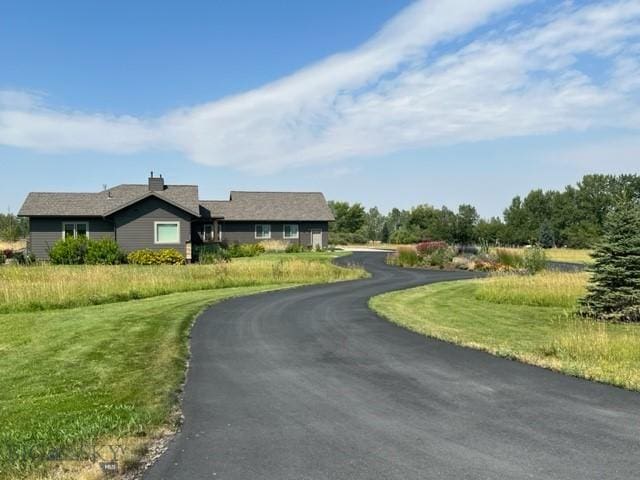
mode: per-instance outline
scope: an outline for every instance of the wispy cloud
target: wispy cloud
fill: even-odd
[[[638,53],[640,42],[640,3],[636,0],[622,0],[575,6],[570,1],[525,19],[518,17],[519,0],[424,0],[413,4],[387,23],[377,35],[353,51],[337,54],[282,79],[246,93],[150,119],[48,109],[40,99],[20,92],[0,92],[0,144],[49,152],[80,150],[125,153],[154,149],[179,150],[198,163],[270,172],[289,166],[334,162],[350,158],[382,154],[408,148],[603,127],[640,128],[640,91]]]

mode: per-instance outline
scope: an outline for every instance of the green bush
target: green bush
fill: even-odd
[[[305,247],[297,243],[289,243],[286,248],[285,251],[287,253],[300,253],[305,251]]]
[[[127,261],[132,264],[141,265],[179,265],[185,263],[185,258],[181,253],[174,249],[164,249],[155,251],[150,249],[143,249],[131,252],[127,256]]]
[[[76,265],[85,263],[86,256],[88,248],[88,239],[84,237],[74,238],[69,237],[58,241],[49,249],[49,256],[51,263],[56,264]]]
[[[196,247],[196,258],[199,263],[204,264],[211,264],[229,261],[231,257],[227,249],[222,248],[220,245],[215,244],[211,245],[204,245]]]
[[[397,264],[404,267],[412,267],[417,265],[421,262],[417,252],[414,248],[410,247],[400,247],[397,252]]]
[[[228,249],[229,254],[232,258],[245,257],[253,257],[259,255],[265,251],[264,246],[260,244],[232,244]]]
[[[525,250],[522,260],[522,267],[526,269],[529,273],[534,274],[539,272],[545,269],[547,261],[545,251],[540,247],[536,246]]]
[[[116,242],[112,239],[104,238],[106,239],[94,240],[88,240],[85,263],[89,264],[114,265],[124,263],[126,257]]]
[[[439,248],[431,252],[429,255],[425,256],[424,261],[431,266],[435,266],[443,268],[452,262],[455,255],[454,250],[448,246],[443,248]]]
[[[0,253],[0,265],[4,264],[6,260],[5,255],[2,253]]]

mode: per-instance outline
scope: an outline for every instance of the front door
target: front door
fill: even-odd
[[[320,230],[312,230],[311,233],[311,243],[313,248],[322,248],[322,231]]]

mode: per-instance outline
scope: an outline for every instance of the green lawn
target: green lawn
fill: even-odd
[[[27,461],[29,457],[42,457],[58,448],[73,448],[82,443],[113,436],[130,436],[143,432],[148,435],[166,422],[184,376],[187,353],[187,336],[194,317],[206,306],[226,298],[260,292],[277,288],[272,285],[179,293],[148,299],[73,309],[0,315],[0,372],[0,478],[29,471],[38,465]]]
[[[73,456],[79,447],[93,444],[125,443],[132,463],[152,438],[171,422],[171,411],[177,404],[177,394],[184,377],[189,331],[194,318],[207,305],[231,297],[298,285],[360,278],[366,274],[363,269],[345,269],[329,264],[330,255],[310,253],[259,257],[218,265],[140,267],[132,266],[74,266],[10,267],[0,269],[0,286],[5,296],[0,306],[13,312],[0,314],[0,430],[0,478],[40,478],[40,474],[59,479],[96,479],[97,463],[88,461],[65,463],[66,473],[42,459],[57,451]],[[92,303],[102,304],[70,308],[65,307]],[[133,300],[136,296],[153,297]]]
[[[584,320],[572,314],[572,309],[566,307],[566,295],[554,295],[558,302],[556,307],[551,300],[544,302],[547,306],[537,306],[541,303],[539,291],[526,298],[520,292],[513,296],[489,294],[492,289],[512,288],[518,277],[511,277],[492,285],[487,285],[488,280],[442,283],[374,297],[369,304],[374,310],[399,325],[428,336],[570,374],[640,391],[640,325],[607,324]],[[573,279],[566,291],[576,291]],[[530,277],[521,277],[523,282],[531,282]],[[559,285],[549,282],[557,290]]]

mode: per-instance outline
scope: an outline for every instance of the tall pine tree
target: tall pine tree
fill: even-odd
[[[582,310],[586,315],[605,320],[636,322],[640,321],[640,204],[636,201],[628,201],[619,205],[609,214],[605,223],[602,240],[595,250],[593,255],[595,262],[591,269],[593,276],[586,296],[581,302]]]

